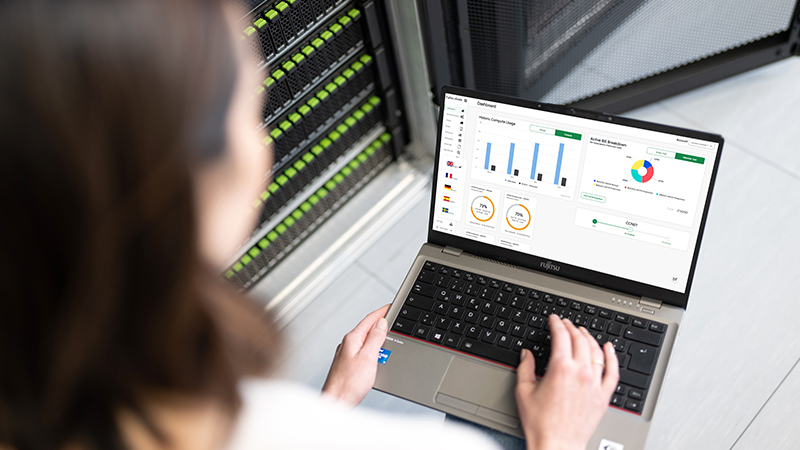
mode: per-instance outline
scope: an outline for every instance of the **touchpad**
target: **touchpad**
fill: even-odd
[[[516,381],[516,374],[510,371],[494,368],[454,356],[451,361],[435,398],[436,402],[471,413],[513,428],[519,425],[517,408],[515,401],[514,392]]]

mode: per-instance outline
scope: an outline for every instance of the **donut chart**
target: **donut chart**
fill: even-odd
[[[493,218],[495,211],[495,206],[493,201],[488,196],[478,196],[473,199],[470,209],[472,214],[475,219],[481,222],[487,222]]]
[[[654,173],[654,167],[649,161],[645,160],[639,160],[632,165],[631,171],[631,175],[634,180],[640,183],[646,183],[653,177]],[[646,169],[646,173],[642,176],[640,172],[641,167],[642,168]]]
[[[518,231],[521,231],[525,229],[530,225],[531,219],[531,213],[527,207],[519,203],[517,203],[508,208],[506,215],[506,221],[511,228]]]

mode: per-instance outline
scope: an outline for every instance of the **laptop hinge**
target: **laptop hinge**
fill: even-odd
[[[447,246],[442,249],[442,252],[451,255],[456,256],[460,256],[463,252],[463,250],[456,248],[448,246]]]
[[[662,302],[657,300],[651,299],[649,299],[642,297],[639,302],[639,305],[644,306],[646,306],[652,308],[660,309],[662,305]]]

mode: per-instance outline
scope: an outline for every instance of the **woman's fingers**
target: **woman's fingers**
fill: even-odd
[[[568,320],[563,320],[564,325],[571,337],[573,359],[581,363],[588,363],[590,356],[589,349],[584,335]]]
[[[572,358],[572,346],[570,334],[562,321],[557,315],[553,314],[548,317],[552,342],[551,351],[551,358]]]
[[[349,351],[357,351],[363,346],[367,336],[378,320],[386,315],[390,306],[389,304],[388,304],[369,314],[350,332],[345,336],[344,341],[345,347],[348,347]]]
[[[602,381],[602,387],[604,391],[608,396],[609,399],[614,392],[619,381],[619,364],[615,349],[610,342],[603,345],[603,351],[605,355],[605,372]]]
[[[582,327],[580,329],[584,338],[590,350],[591,361],[596,380],[601,381],[601,377],[606,364],[604,352],[595,339],[591,335],[586,328]]]

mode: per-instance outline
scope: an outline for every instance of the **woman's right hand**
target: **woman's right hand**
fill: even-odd
[[[606,343],[602,349],[584,327],[577,328],[568,320],[561,320],[555,314],[548,317],[552,339],[551,355],[545,376],[540,380],[536,380],[534,358],[529,350],[523,350],[517,372],[516,398],[522,424],[526,436],[528,450],[584,450],[607,408],[619,379],[618,360],[612,344]]]

